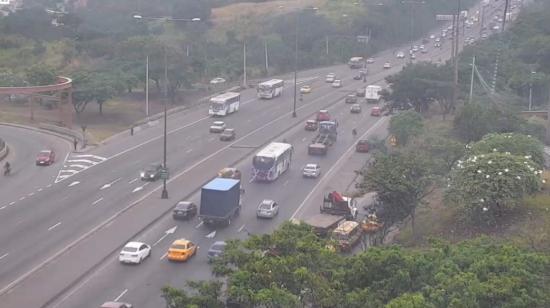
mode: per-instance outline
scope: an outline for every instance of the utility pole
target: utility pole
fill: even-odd
[[[268,51],[267,40],[264,39],[264,44],[265,60],[265,65],[266,75],[268,74],[269,70],[268,55]]]
[[[509,0],[506,0],[505,2],[504,13],[501,30],[502,34],[504,31],[505,26],[506,22],[506,19],[508,11],[509,4]]]
[[[292,117],[297,117],[296,110],[297,90],[297,72],[298,52],[298,24],[299,20],[298,18],[298,14],[296,14],[295,25],[295,49],[294,70],[294,89],[293,108]]]
[[[329,39],[327,35],[325,39],[326,54],[328,57],[329,53]]]
[[[454,53],[455,51],[454,58],[454,80],[452,106],[456,107],[458,96],[458,62],[459,40],[460,28],[459,28],[461,5],[461,0],[457,0],[457,4],[456,25],[453,32],[453,39],[455,48]]]
[[[149,115],[149,57],[147,54],[146,61],[146,68],[145,87],[145,101],[146,107],[145,105],[146,116],[148,119]]]
[[[475,60],[476,60],[475,56],[473,56],[472,65],[471,75],[470,86],[469,98],[468,103],[471,104],[473,95],[474,78],[475,66]]]
[[[246,62],[246,44],[247,43],[243,42],[243,72],[244,70],[243,79],[243,87],[247,88],[247,79]]]
[[[166,46],[164,46],[164,89],[163,93],[164,109],[164,127],[163,150],[164,148],[163,155],[163,168],[166,172],[167,168],[167,106],[168,84],[167,61],[167,53]],[[168,193],[166,185],[167,183],[167,179],[164,175],[163,180],[163,187],[161,195],[161,199],[168,199]]]

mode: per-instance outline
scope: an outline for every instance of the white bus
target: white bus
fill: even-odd
[[[353,69],[362,68],[363,66],[363,61],[364,63],[363,57],[351,57],[348,63],[349,67]]]
[[[214,116],[224,116],[231,113],[238,111],[240,103],[240,93],[228,92],[214,97],[213,96],[210,100],[209,115]]]
[[[293,148],[291,144],[275,142],[268,145],[255,155],[253,159],[252,177],[254,181],[274,181],[284,172],[289,169],[292,157]]]
[[[257,90],[257,94],[259,98],[271,99],[272,98],[276,97],[281,96],[283,92],[284,82],[283,80],[277,79],[271,79],[273,80],[266,81],[259,84],[258,83]]]

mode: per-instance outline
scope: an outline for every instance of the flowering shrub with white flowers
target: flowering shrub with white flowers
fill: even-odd
[[[446,196],[448,201],[455,205],[463,206],[469,217],[476,222],[493,223],[507,210],[519,205],[519,201],[525,196],[533,193],[539,190],[543,182],[540,166],[533,161],[530,155],[522,156],[514,155],[509,152],[501,153],[496,151],[492,153],[473,155],[464,160],[459,160],[450,172]]]
[[[544,162],[543,145],[537,138],[527,135],[516,133],[502,133],[500,134],[487,134],[479,141],[471,145],[468,150],[468,156],[477,155],[496,152],[501,153],[509,153],[513,155],[524,156],[530,156],[530,159],[539,166],[543,166]]]

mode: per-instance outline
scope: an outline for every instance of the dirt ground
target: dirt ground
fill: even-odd
[[[56,107],[49,109],[36,103],[32,107],[27,100],[22,99],[10,102],[6,99],[0,99],[0,122],[5,122],[36,126],[42,123],[58,125],[62,123],[72,123],[72,129],[80,131],[82,124],[86,125],[88,134],[91,138],[90,143],[97,143],[121,131],[128,129],[137,121],[145,118],[145,96],[143,91],[132,92],[104,103],[103,108],[103,115],[99,115],[99,106],[94,102],[90,103],[82,113],[76,114],[73,106]],[[206,91],[189,91],[179,94],[176,103],[169,102],[169,108],[195,104],[199,99],[208,95]],[[150,116],[163,111],[162,98],[153,89],[150,93],[149,104]]]

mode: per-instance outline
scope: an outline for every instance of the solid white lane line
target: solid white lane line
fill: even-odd
[[[15,204],[15,201],[13,201],[9,203],[9,207],[10,206]]]
[[[67,167],[74,168],[86,169],[89,166],[76,164],[72,164]]]
[[[242,232],[242,231],[245,227],[244,223],[238,230],[238,233]]]
[[[48,228],[48,231],[50,231],[54,229],[60,225],[61,225],[61,222],[59,222],[54,225]]]
[[[118,302],[128,291],[128,289],[125,289],[119,296],[114,299],[114,302]]]
[[[9,255],[9,253],[5,253],[4,255],[0,256],[0,260],[1,260]]]
[[[8,206],[2,206],[1,208],[0,206],[0,210],[4,209]]]
[[[165,253],[161,256],[159,260],[163,260],[167,255],[167,252]]]
[[[132,179],[132,180],[127,183],[130,184],[131,184],[137,181],[138,179],[139,178],[136,178]]]
[[[18,199],[21,201],[25,199],[25,196],[23,196]]]
[[[103,200],[103,197],[100,198],[92,203],[92,205],[95,205]]]
[[[317,190],[319,186],[323,184],[330,178],[329,175],[338,167],[342,160],[348,159],[349,153],[355,149],[355,141],[344,153],[332,166],[317,183],[305,198],[289,219],[289,220],[293,220],[299,212],[311,197]],[[365,136],[369,135],[371,131],[377,128],[382,124],[387,117],[384,117],[380,119],[363,134],[358,138],[360,139],[365,138]]]
[[[36,193],[32,192],[28,194],[29,197],[34,195]]]
[[[44,189],[42,188],[38,188],[38,190],[36,191],[40,192]]]
[[[195,229],[197,229],[201,227],[204,223],[202,220],[200,223],[195,226]]]

